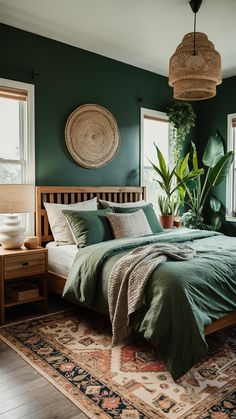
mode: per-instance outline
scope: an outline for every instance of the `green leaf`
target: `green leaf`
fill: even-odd
[[[219,230],[222,224],[221,220],[219,216],[215,215],[216,216],[213,216],[211,224],[212,230],[217,231]]]
[[[162,173],[164,176],[167,172],[164,156],[163,158],[163,155],[160,150],[156,144],[154,144],[156,149],[158,160],[159,162],[159,166]]]
[[[183,187],[181,185],[178,190],[180,200],[182,204],[184,203],[185,193],[185,191]]]
[[[180,167],[179,171],[179,175],[182,179],[184,173],[188,168],[189,154],[190,153],[188,153],[183,160]]]
[[[210,204],[211,208],[214,213],[218,213],[219,212],[221,207],[221,203],[220,200],[219,200],[216,198],[211,196],[210,199]]]
[[[186,182],[186,187],[190,190],[195,190],[197,187],[197,183],[195,179],[191,179]]]
[[[205,166],[213,168],[217,163],[224,155],[224,151],[223,140],[221,134],[218,132],[214,133],[216,134],[211,135],[206,145],[202,160]]]
[[[198,157],[196,147],[194,143],[192,143],[193,153],[193,160],[192,158],[193,165],[193,169],[196,171],[198,171],[199,167],[198,164]]]
[[[208,179],[209,185],[214,186],[220,184],[226,177],[228,173],[230,167],[233,161],[234,156],[234,152],[233,151],[229,151],[222,157],[210,171]]]

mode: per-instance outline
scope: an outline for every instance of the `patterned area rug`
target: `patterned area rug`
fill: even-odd
[[[94,313],[76,311],[61,313],[19,323],[14,325],[1,328],[0,337],[15,350],[91,418],[135,419],[162,418],[221,419],[236,418],[236,328],[231,328],[208,337],[209,349],[209,355],[177,382],[174,382],[160,358],[154,354],[151,346],[139,337],[132,338],[128,343],[115,347],[111,347],[111,339],[110,326],[107,319]]]

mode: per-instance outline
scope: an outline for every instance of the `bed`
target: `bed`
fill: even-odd
[[[59,203],[71,203],[83,201],[96,197],[102,199],[119,203],[131,202],[135,202],[141,199],[145,199],[145,187],[70,187],[48,186],[45,187],[37,187],[37,203],[36,226],[36,231],[41,245],[48,247],[49,253],[49,289],[59,294],[62,294],[74,255],[76,254],[76,247],[72,245],[64,246],[64,249],[58,250],[53,242],[53,239],[48,222],[47,215],[42,202]],[[232,311],[215,321],[205,327],[205,336],[230,325],[236,324],[236,311]],[[67,259],[67,270],[61,266],[60,268],[58,263],[51,263],[61,251]],[[57,260],[63,260],[62,256],[57,256]]]
[[[51,232],[46,211],[43,202],[55,203],[72,204],[76,202],[82,202],[95,197],[101,199],[120,203],[135,202],[146,198],[146,192],[145,187],[95,187],[81,186],[77,187],[71,186],[36,186],[36,234],[39,239],[39,244],[44,247],[49,243],[53,242],[54,239]],[[64,287],[67,277],[61,273],[49,270],[49,290],[58,294],[62,295]],[[54,254],[58,251],[54,248]],[[55,247],[53,244],[50,246]]]

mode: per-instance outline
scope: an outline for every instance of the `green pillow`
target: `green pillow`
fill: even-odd
[[[109,221],[105,215],[114,211],[110,208],[107,209],[91,211],[81,211],[63,210],[62,212],[66,218],[68,222],[76,242],[79,248],[82,248],[90,245],[109,240],[113,240],[113,236]]]
[[[135,212],[141,209],[143,210],[145,215],[147,219],[153,234],[159,233],[164,231],[160,224],[155,212],[151,203],[150,203],[146,205],[142,205],[138,207],[116,207],[114,206],[112,207],[115,213],[130,213]]]

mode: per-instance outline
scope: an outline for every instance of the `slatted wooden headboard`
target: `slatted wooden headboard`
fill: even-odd
[[[135,202],[141,199],[146,199],[146,192],[145,187],[111,187],[73,186],[38,186],[36,189],[36,233],[39,238],[40,245],[44,245],[48,242],[53,240],[45,208],[44,207],[43,202],[58,203],[67,204],[85,201],[94,197],[119,203],[131,202]]]

